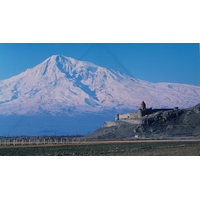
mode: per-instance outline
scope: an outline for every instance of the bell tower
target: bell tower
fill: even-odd
[[[142,111],[146,110],[146,105],[144,101],[143,100],[140,106],[140,107]]]

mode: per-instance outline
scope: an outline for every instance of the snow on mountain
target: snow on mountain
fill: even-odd
[[[170,83],[152,83],[134,78],[131,77],[114,70],[107,69],[88,62],[80,61],[68,57],[57,55],[53,55],[40,64],[18,75],[2,81],[0,81],[0,115],[75,115],[83,113],[100,113],[106,111],[112,111],[114,110],[119,112],[125,110],[137,110],[142,100],[146,102],[148,107],[158,108],[165,107],[177,107],[184,108],[193,106],[200,102],[200,87],[191,85]]]

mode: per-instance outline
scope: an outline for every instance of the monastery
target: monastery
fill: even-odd
[[[137,112],[133,113],[117,114],[115,116],[115,121],[106,121],[103,127],[109,127],[116,126],[120,124],[133,124],[137,125],[146,124],[148,123],[148,120],[146,120],[149,115],[160,111],[165,111],[178,109],[178,107],[166,109],[158,109],[146,108],[146,104],[143,100],[140,106],[140,107]]]

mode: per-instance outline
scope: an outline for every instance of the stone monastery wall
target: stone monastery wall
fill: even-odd
[[[145,116],[147,116],[153,113],[161,111],[165,111],[169,110],[178,109],[178,107],[176,107],[172,109],[153,109],[151,108],[147,109],[146,106],[145,102],[143,101],[141,105],[141,108],[135,113],[131,113],[119,114],[115,115],[115,122],[109,121],[106,122],[104,126],[105,127],[109,127],[119,125],[121,123],[126,123],[139,125],[144,124],[146,123]]]
[[[115,115],[115,120],[119,120],[130,119],[138,118],[138,113],[127,113],[123,114],[119,114]]]

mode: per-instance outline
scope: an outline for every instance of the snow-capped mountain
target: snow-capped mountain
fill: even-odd
[[[170,83],[153,83],[130,77],[117,71],[104,68],[88,62],[80,61],[68,57],[57,55],[53,55],[40,64],[18,75],[2,81],[0,81],[0,115],[74,115],[84,113],[98,113],[106,111],[110,111],[137,110],[142,100],[146,101],[147,107],[159,108],[166,107],[177,107],[184,108],[193,106],[200,102],[200,87],[191,85]]]

